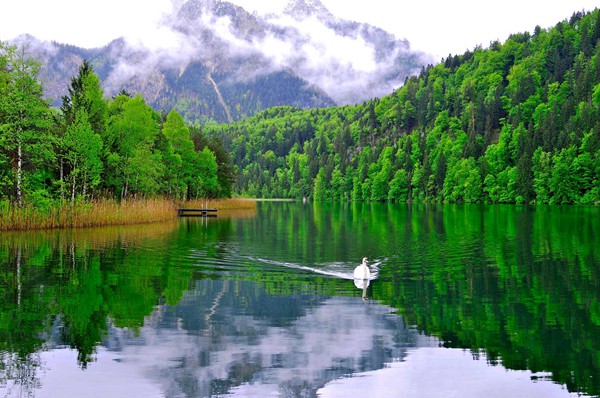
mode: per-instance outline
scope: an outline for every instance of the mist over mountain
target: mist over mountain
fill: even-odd
[[[411,50],[408,41],[398,39],[382,29],[365,24],[340,19],[331,14],[319,0],[292,0],[281,14],[258,15],[226,1],[212,0],[190,0],[174,8],[172,13],[165,16],[153,37],[135,40],[126,38],[117,39],[101,49],[86,49],[64,44],[41,42],[30,36],[18,40],[30,42],[30,50],[44,63],[41,78],[44,82],[46,96],[59,105],[61,96],[65,95],[71,78],[83,60],[88,59],[101,79],[106,94],[112,96],[124,89],[131,93],[141,93],[149,104],[157,109],[176,109],[191,121],[209,121],[230,122],[251,115],[271,106],[284,105],[308,108],[357,103],[387,94],[400,86],[407,76],[414,74],[430,61],[424,54]]]

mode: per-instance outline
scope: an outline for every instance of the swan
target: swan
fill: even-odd
[[[370,279],[370,270],[367,264],[369,262],[367,258],[365,256],[362,261],[362,264],[358,266],[354,269],[354,279],[359,279],[366,280]]]

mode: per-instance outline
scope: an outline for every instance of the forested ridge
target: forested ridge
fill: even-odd
[[[590,204],[600,202],[600,13],[596,10],[592,12],[578,12],[549,29],[535,28],[534,32],[513,34],[504,43],[494,42],[486,49],[478,47],[461,55],[451,55],[438,65],[423,68],[419,76],[408,78],[403,86],[391,95],[353,106],[308,110],[286,107],[273,108],[234,124],[204,127],[205,135],[220,135],[240,172],[234,189],[242,195],[261,197],[311,197],[317,200],[345,200],[516,203]]]
[[[88,62],[82,62],[77,75],[72,78],[60,109],[52,108],[43,97],[42,86],[38,78],[40,63],[29,54],[26,44],[19,47],[0,42],[0,210],[25,204],[41,209],[48,208],[67,202],[87,202],[96,198],[111,199],[145,198],[158,196],[173,199],[231,197],[234,172],[230,156],[218,140],[204,137],[198,129],[186,126],[181,115],[175,111],[159,113],[146,104],[141,95],[133,96],[123,91],[112,99],[106,99],[98,77]]]
[[[318,201],[333,200],[420,202],[597,204],[600,200],[600,12],[596,10],[588,13],[578,12],[550,29],[535,28],[534,32],[513,34],[504,43],[494,42],[488,47],[449,56],[440,64],[428,66],[392,94],[356,105],[307,110],[290,107],[273,107],[234,124],[190,127],[176,111],[161,114],[147,105],[141,95],[133,96],[123,92],[111,99],[105,98],[97,75],[86,61],[82,64],[58,110],[50,107],[43,97],[38,75],[41,64],[27,54],[27,48],[0,44],[0,202],[49,206],[56,201],[163,196],[177,199],[228,196],[235,192],[243,196],[290,198],[308,197]]]

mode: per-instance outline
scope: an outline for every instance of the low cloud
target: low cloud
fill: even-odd
[[[357,103],[370,98],[387,94],[401,85],[407,75],[415,73],[426,60],[423,54],[411,52],[406,41],[399,40],[379,29],[367,25],[342,21],[330,16],[326,18],[314,15],[310,15],[299,18],[285,14],[261,16],[246,13],[232,4],[224,3],[230,8],[224,11],[217,7],[225,7],[211,0],[192,0],[180,5],[174,2],[172,12],[165,15],[151,35],[126,39],[126,44],[120,49],[121,54],[106,81],[107,89],[114,92],[132,79],[141,81],[166,68],[183,72],[189,63],[196,62],[219,69],[227,68],[231,59],[253,59],[252,68],[246,66],[239,79],[244,80],[279,70],[290,70],[311,84],[318,86],[339,104]]]
[[[394,69],[398,49],[394,49],[383,57],[377,57],[377,51],[374,44],[366,41],[359,29],[349,29],[343,34],[313,15],[298,21],[290,16],[278,16],[268,20],[269,23],[282,29],[286,34],[277,36],[271,35],[256,42],[256,47],[261,49],[263,55],[272,61],[277,66],[290,69],[309,82],[320,87],[332,97],[338,104],[347,104],[390,93],[402,83],[404,76],[399,75],[390,81],[384,77]]]

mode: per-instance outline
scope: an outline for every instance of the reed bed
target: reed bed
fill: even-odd
[[[235,198],[233,199],[212,199],[177,202],[166,199],[152,199],[117,201],[104,199],[90,202],[78,202],[74,204],[67,202],[60,202],[43,209],[36,208],[27,205],[20,207],[7,203],[0,203],[0,231],[66,228],[75,228],[139,224],[167,221],[177,219],[177,207],[198,208],[215,208],[221,211],[256,210],[256,202],[252,200]]]
[[[44,209],[37,209],[31,206],[18,207],[11,204],[4,204],[0,209],[0,230],[18,230],[89,227],[116,225],[138,224],[170,220],[176,218],[176,205],[171,201],[160,199],[147,199],[145,200],[129,200],[120,202],[112,200],[99,200],[87,203],[79,202],[73,204],[66,202],[59,203]]]
[[[256,200],[252,199],[236,198],[229,198],[227,199],[202,199],[186,201],[180,203],[180,207],[185,208],[214,208],[220,211],[235,210],[256,210]]]

